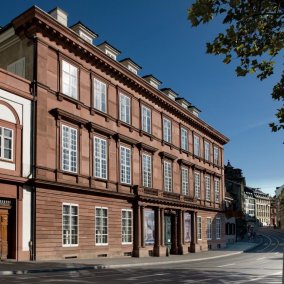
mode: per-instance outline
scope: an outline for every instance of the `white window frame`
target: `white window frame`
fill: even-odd
[[[204,144],[204,157],[205,161],[210,161],[210,143],[207,141],[205,141]]]
[[[214,164],[216,165],[219,165],[219,147],[215,146],[213,148]]]
[[[79,206],[78,204],[68,203],[62,203],[62,247],[77,247],[79,244]],[[72,235],[73,237],[72,230],[72,216],[76,216],[77,218],[77,243],[72,244]],[[69,216],[69,226],[68,231],[71,233],[67,237],[69,241],[69,243],[65,243],[64,245],[64,217],[65,215]],[[77,215],[72,215],[71,212],[71,207],[77,207]],[[64,214],[64,206],[69,206],[69,214]]]
[[[131,153],[132,155],[131,150],[129,147],[121,146],[120,147],[120,182],[126,184],[131,184]]]
[[[201,197],[201,182],[200,178],[201,180],[200,172],[195,171],[194,174],[194,180],[195,196],[198,199],[202,198]]]
[[[216,218],[216,238],[217,240],[221,239],[221,218]]]
[[[151,123],[151,110],[150,108],[145,106],[146,105],[142,105],[141,108],[142,124],[142,129],[143,131],[149,133],[150,135],[152,130]]]
[[[172,162],[168,161],[169,160],[164,160],[164,191],[167,192],[172,192]]]
[[[220,201],[220,179],[218,178],[214,178],[214,196],[215,202],[219,203]]]
[[[108,208],[106,207],[95,206],[95,242],[96,246],[107,246],[108,244],[109,237],[108,234],[108,224],[109,226],[108,217]],[[102,216],[102,215],[98,217],[97,214],[97,210],[100,210],[102,214],[103,210],[106,210],[106,216]],[[103,220],[106,219],[106,234],[101,233],[101,232],[105,226],[103,226]],[[102,240],[105,235],[107,240],[108,241],[104,242]],[[100,225],[99,227],[97,223],[97,219],[100,219]],[[100,231],[98,234],[97,231]],[[99,241],[96,240],[98,239]]]
[[[164,117],[163,120],[163,140],[166,142],[171,143],[172,139],[171,134],[172,129],[171,131],[172,126],[171,124],[171,120],[168,119]]]
[[[94,104],[94,108],[102,112],[107,113],[107,84],[101,81],[96,78],[94,78],[93,83],[93,89],[94,87],[93,94]]]
[[[196,156],[200,156],[200,137],[196,135],[194,135],[194,155]]]
[[[144,153],[142,155],[142,183],[143,187],[147,187],[150,188],[152,187],[152,155]]]
[[[187,167],[181,167],[181,175],[182,191],[182,195],[189,195],[189,171]]]
[[[7,128],[9,127],[0,126],[1,132],[3,134],[0,134],[0,143],[1,147],[0,152],[0,159],[3,160],[9,161],[13,161],[13,157],[14,153],[13,149],[14,143],[14,133],[13,129]],[[10,142],[11,140],[11,148],[8,148],[9,151],[11,151],[11,158],[5,158],[5,151],[7,148],[5,146],[5,141],[7,138]],[[5,130],[11,131],[11,137],[5,136],[4,131],[5,133]]]
[[[181,127],[181,149],[187,151],[189,150],[189,145],[188,134],[188,130],[183,127]]]
[[[71,172],[73,173],[77,173],[78,169],[78,132],[76,128],[63,124],[62,123],[61,132],[61,167],[63,171]],[[67,140],[68,146],[67,148],[64,144],[64,128],[68,129],[68,135]],[[75,145],[72,145],[72,133],[71,133],[74,129],[76,134]],[[73,168],[72,163],[72,157],[75,157],[75,169],[71,169]],[[64,152],[67,156],[68,154],[68,159],[64,159]],[[64,164],[65,160],[69,163],[68,164]],[[75,155],[72,154],[75,153]]]
[[[131,99],[129,96],[122,93],[119,93],[119,117],[120,121],[125,122],[123,123],[131,124]]]
[[[105,51],[106,56],[107,55],[111,58],[115,60],[116,60],[117,56],[112,52],[107,49]]]
[[[197,236],[198,240],[202,240],[202,218],[201,216],[197,216]]]
[[[121,212],[121,238],[122,244],[132,244],[133,242],[133,233],[132,235],[133,229],[133,214],[131,209],[122,209]],[[124,218],[123,218],[123,212],[124,212],[130,213],[130,219],[128,215],[126,218]],[[125,227],[125,234],[124,232],[123,219],[125,219],[126,224]],[[130,241],[125,241],[125,239],[127,239],[130,238]],[[129,224],[129,218],[130,220],[130,226],[128,226]]]
[[[211,217],[207,217],[206,220],[207,220],[206,225],[207,231],[206,229],[207,236],[207,240],[212,240],[212,219]]]
[[[107,140],[97,136],[94,136],[94,141],[93,139],[94,147],[93,152],[94,158],[94,170],[93,168],[94,173],[93,173],[96,178],[107,179],[108,173],[108,151],[107,146],[108,148]],[[98,168],[98,173],[97,170],[97,166]]]
[[[211,201],[211,177],[209,175],[205,175],[205,191],[206,199],[207,201]]]
[[[61,65],[62,73],[62,93],[72,98],[77,99],[78,99],[78,68],[72,64],[64,60],[62,60],[62,67]],[[76,76],[75,74],[72,74],[76,72]]]

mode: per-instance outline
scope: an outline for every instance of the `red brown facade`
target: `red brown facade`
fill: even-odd
[[[106,257],[130,255],[139,257],[153,255],[180,254],[218,248],[225,246],[223,147],[229,140],[203,121],[192,112],[190,107],[186,107],[136,74],[109,54],[102,47],[98,48],[86,40],[77,30],[68,28],[40,9],[32,7],[0,31],[1,58],[8,58],[0,62],[0,67],[18,73],[13,64],[24,57],[24,79],[3,71],[6,75],[17,80],[13,85],[17,86],[23,81],[31,90],[29,95],[36,110],[30,124],[34,131],[31,141],[34,147],[31,156],[33,174],[21,183],[31,185],[31,216],[30,253],[34,259],[50,259]],[[15,189],[0,191],[1,198],[12,194],[14,199],[18,200],[19,190],[15,184]],[[20,149],[25,137],[20,133],[15,148]],[[17,58],[8,59],[12,48],[19,50]],[[93,33],[83,26],[87,37]],[[21,176],[17,166],[13,173]],[[5,179],[3,170],[0,180],[1,184]],[[11,49],[4,48],[10,41]],[[117,51],[109,46],[109,52]]]

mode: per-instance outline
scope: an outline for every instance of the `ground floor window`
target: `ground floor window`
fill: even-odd
[[[74,246],[78,245],[78,223],[79,209],[78,205],[74,204],[68,204],[64,203],[63,205],[62,212],[62,219],[63,217],[62,224],[62,234],[63,238],[62,242],[63,246]]]
[[[122,243],[125,244],[131,244],[132,242],[132,210],[128,209],[123,209],[122,212]]]
[[[210,240],[212,239],[212,220],[211,218],[207,218],[207,239]]]
[[[221,239],[221,219],[220,218],[216,218],[216,239]]]
[[[96,230],[96,244],[99,245],[107,245],[108,243],[108,209],[103,207],[96,207],[96,222],[95,226]]]
[[[202,220],[201,216],[198,216],[197,219],[197,236],[198,240],[201,240],[202,238]]]

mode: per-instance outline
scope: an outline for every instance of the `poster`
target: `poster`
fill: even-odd
[[[150,245],[154,244],[154,236],[155,226],[154,215],[154,211],[152,210],[145,210],[144,213],[144,240],[146,245]]]
[[[184,213],[184,238],[185,242],[190,242],[191,240],[191,214],[189,213]]]

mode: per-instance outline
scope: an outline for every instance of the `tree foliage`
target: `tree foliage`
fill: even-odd
[[[211,21],[217,16],[221,16],[224,24],[226,28],[224,32],[219,33],[213,41],[207,44],[207,53],[224,56],[223,62],[228,65],[232,59],[237,59],[238,63],[235,69],[237,76],[245,76],[250,73],[254,73],[261,81],[273,74],[276,60],[282,59],[281,51],[284,46],[284,34],[283,30],[284,18],[284,0],[196,0],[188,10],[188,18],[194,27]],[[271,95],[273,99],[281,102],[282,106],[277,111],[276,116],[279,122],[270,124],[271,129],[275,132],[284,128],[284,72],[283,70],[280,81],[274,87]]]

